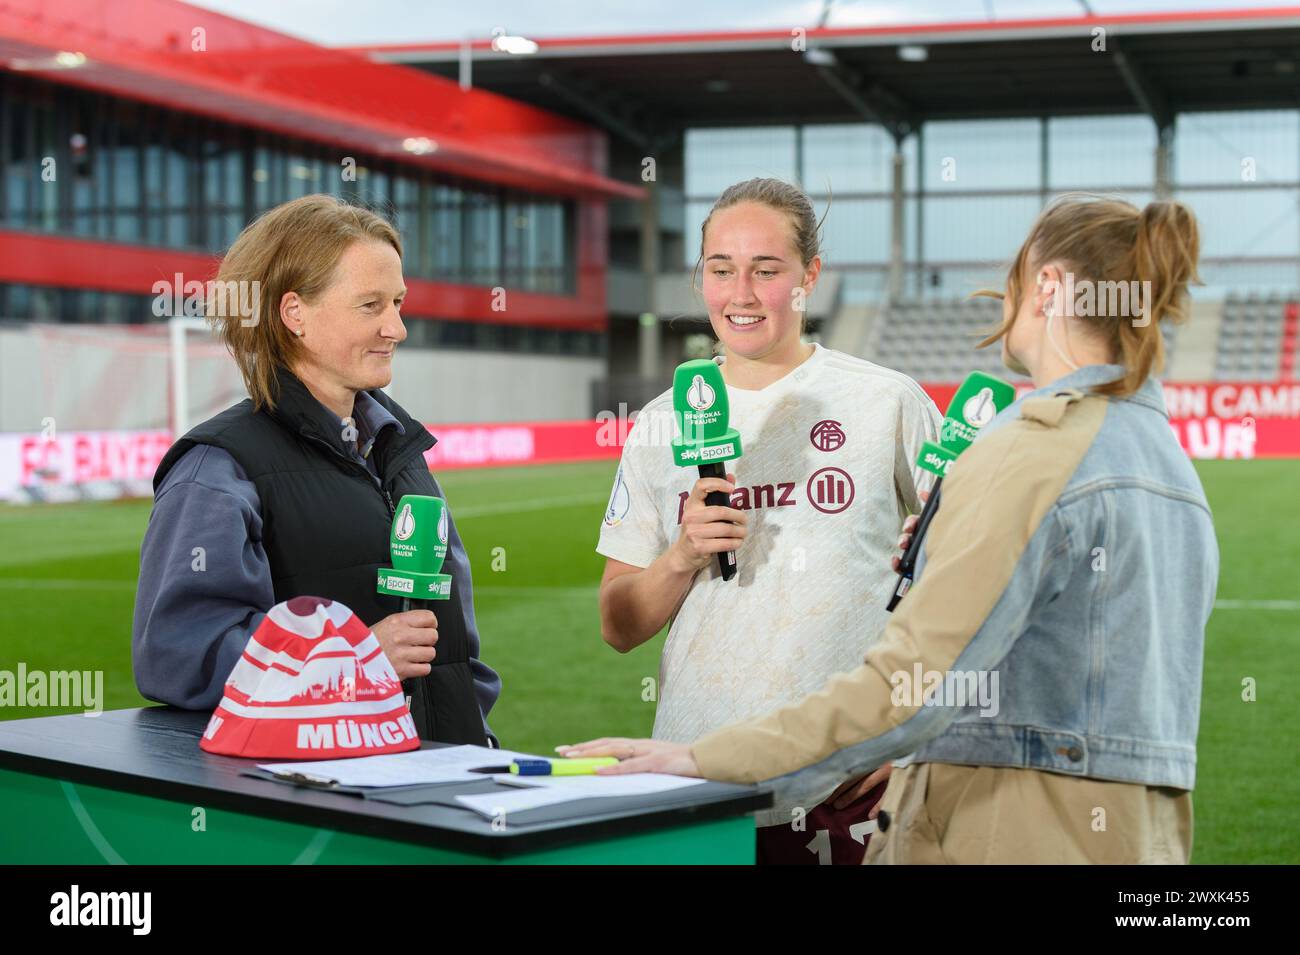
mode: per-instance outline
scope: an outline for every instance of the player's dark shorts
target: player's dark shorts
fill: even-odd
[[[760,865],[815,865],[820,864],[861,865],[870,839],[870,832],[875,830],[874,822],[869,822],[868,815],[883,795],[889,780],[884,780],[859,799],[843,809],[836,810],[828,800],[809,811],[798,826],[791,824],[762,827],[756,830],[756,862]],[[852,831],[855,827],[858,833],[856,839]]]

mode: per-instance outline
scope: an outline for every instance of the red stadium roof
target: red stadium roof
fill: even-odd
[[[466,177],[554,194],[642,197],[642,189],[605,176],[604,132],[583,123],[480,89],[462,91],[456,83],[418,70],[380,63],[348,51],[328,48],[173,0],[60,0],[56,6],[38,0],[9,0],[0,6],[0,67],[241,124],[393,158]]]
[[[902,135],[925,121],[1147,112],[1164,125],[1176,112],[1300,107],[1300,5],[1240,9],[807,29],[806,51],[793,48],[791,28],[611,36],[531,37],[540,47],[531,57],[491,53],[487,38],[474,44],[474,85],[597,125],[643,148],[690,127],[863,121],[882,122]],[[441,42],[353,48],[381,61],[406,63],[443,77],[456,76],[459,42]],[[1097,28],[1104,28],[1105,49],[1096,49]],[[902,56],[902,47],[922,48],[913,56]]]
[[[813,28],[806,29],[806,39],[833,47],[839,41],[855,45],[868,42],[890,45],[902,42],[961,42],[965,40],[1005,39],[1077,33],[1081,27],[1154,28],[1163,31],[1220,31],[1243,28],[1266,29],[1271,26],[1296,26],[1300,13],[1300,5],[1244,9],[1159,12],[1042,18],[1021,18],[968,21]],[[788,28],[779,29],[556,37],[529,36],[540,46],[535,56],[575,55],[585,48],[602,55],[617,51],[642,52],[699,49],[730,50],[754,47],[771,48],[773,42],[788,47],[795,22]],[[461,41],[434,41],[428,42],[344,47],[355,52],[379,53],[392,60],[402,52],[459,55]],[[491,39],[475,39],[470,46],[476,51],[491,51]]]

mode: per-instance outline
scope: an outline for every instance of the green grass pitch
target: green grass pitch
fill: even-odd
[[[473,563],[477,608],[484,658],[503,675],[504,692],[490,720],[508,747],[536,752],[596,735],[649,735],[654,715],[645,680],[657,678],[660,637],[629,655],[619,655],[600,641],[596,593],[603,560],[593,551],[615,464],[603,462],[448,473],[440,477]],[[1300,863],[1300,828],[1292,819],[1300,798],[1300,751],[1291,735],[1300,721],[1296,659],[1300,644],[1300,509],[1295,503],[1300,461],[1197,462],[1214,512],[1223,556],[1219,601],[1208,632],[1199,749],[1194,861],[1204,863]],[[144,705],[131,676],[129,644],[139,544],[151,507],[148,501],[0,508],[0,669],[103,669],[106,709]],[[20,719],[66,710],[0,708],[0,719]],[[1242,701],[1242,682],[1249,677],[1256,682],[1257,701]]]

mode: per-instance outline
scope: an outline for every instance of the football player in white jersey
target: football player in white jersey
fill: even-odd
[[[883,629],[894,576],[888,571],[904,518],[919,509],[917,458],[922,441],[937,441],[940,413],[916,382],[897,372],[802,340],[803,304],[815,287],[822,265],[813,205],[800,189],[775,179],[754,179],[732,186],[720,197],[702,226],[702,296],[725,355],[719,359],[731,409],[730,425],[740,432],[744,452],[725,481],[674,465],[668,442],[673,438],[671,390],[643,407],[625,445],[597,549],[607,560],[599,594],[603,638],[622,653],[643,645],[671,621],[660,665],[654,738],[689,743],[718,727],[798,701],[838,673],[855,668]],[[816,806],[779,806],[758,814],[758,862],[860,863],[873,811],[889,772],[888,766],[842,786]],[[731,581],[722,580],[715,554],[735,550],[740,570]],[[707,506],[704,497],[713,490],[728,493],[731,507]]]

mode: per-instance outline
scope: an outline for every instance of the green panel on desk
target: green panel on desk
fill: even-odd
[[[0,864],[28,863],[61,864],[133,863],[162,864],[479,864],[499,861],[486,856],[404,843],[205,807],[204,831],[195,831],[195,805],[0,769]],[[645,864],[664,863],[753,863],[754,831],[752,817],[746,816],[633,834],[512,856],[505,861],[516,864],[613,863]]]
[[[662,829],[622,836],[604,841],[589,842],[523,854],[505,861],[521,864],[674,864],[739,864],[752,865],[755,860],[755,828],[752,816],[747,815],[668,829]]]

